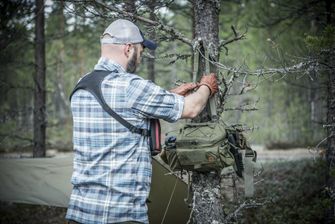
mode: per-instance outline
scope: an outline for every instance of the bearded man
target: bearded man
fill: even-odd
[[[148,137],[122,124],[103,108],[95,94],[83,88],[76,88],[71,97],[71,107],[73,119],[74,167],[71,181],[73,188],[66,216],[69,223],[101,224],[114,223],[148,223],[147,207],[146,202],[149,195],[152,174],[151,157],[148,141]],[[145,39],[142,33],[136,25],[128,20],[118,19],[109,25],[101,37],[101,57],[94,68],[94,72],[83,77],[81,81],[86,79],[86,85],[90,85],[100,77],[100,81],[92,86],[101,94],[100,100],[123,119],[137,130],[149,130],[149,121],[153,118],[174,122],[183,118],[194,118],[203,110],[210,96],[214,95],[218,89],[216,78],[214,74],[203,76],[199,83],[192,83],[184,84],[170,91],[164,89],[134,74],[140,62],[143,51],[147,48],[153,50],[158,46],[152,41]]]

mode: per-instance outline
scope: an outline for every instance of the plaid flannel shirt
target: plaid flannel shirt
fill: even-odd
[[[152,172],[150,150],[148,144],[148,138],[131,132],[103,110],[99,104],[89,92],[84,90],[79,90],[72,96],[71,105],[73,120],[74,168],[71,181],[73,188],[66,216],[67,219],[83,223],[116,223],[128,221],[134,221],[148,223],[146,200],[149,194]],[[105,58],[100,59],[94,70],[107,70],[112,71],[117,69],[119,73],[112,73],[105,78],[102,83],[102,93],[108,105],[118,114],[129,122],[138,127],[149,129],[149,118],[158,118],[172,122],[178,120],[181,116],[184,104],[184,98],[163,89],[153,83],[134,74],[129,74],[119,65]]]

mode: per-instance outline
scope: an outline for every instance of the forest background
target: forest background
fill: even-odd
[[[224,103],[224,108],[221,119],[229,125],[242,124],[250,144],[266,146],[268,149],[300,147],[320,150],[324,149],[327,137],[327,88],[328,78],[325,72],[314,63],[307,64],[322,50],[334,47],[334,27],[327,23],[327,15],[334,11],[334,5],[327,5],[331,1],[245,0],[216,1],[220,4],[219,27],[219,37],[223,40],[229,40],[237,36],[243,36],[225,46],[220,53],[220,75],[234,81]],[[45,32],[46,91],[46,148],[61,151],[72,151],[72,121],[68,97],[79,78],[92,70],[100,55],[100,37],[104,30],[119,14],[108,10],[96,11],[94,1],[45,1],[45,24],[43,28]],[[5,153],[12,152],[19,153],[32,152],[34,147],[34,93],[36,80],[35,75],[35,26],[34,1],[0,1],[0,74],[0,152]],[[178,81],[192,82],[192,48],[164,33],[139,20],[140,28],[160,45],[156,51],[146,53],[138,72],[143,78],[152,80],[159,85],[167,89],[173,88]],[[192,1],[145,1],[135,1],[136,14],[156,20],[183,33],[187,38],[192,39],[194,22]],[[128,1],[100,1],[107,5],[112,5],[124,11]],[[175,125],[164,123],[163,132],[175,129]],[[308,65],[300,69],[301,62]],[[151,64],[154,60],[154,72]]]
[[[251,129],[248,140],[253,144],[272,145],[282,144],[295,146],[314,147],[326,137],[325,129],[322,125],[326,123],[326,78],[311,68],[311,72],[304,71],[300,74],[262,74],[255,76],[241,75],[225,105],[227,111],[223,113],[223,120],[228,124],[242,124]],[[227,39],[233,35],[231,25],[241,33],[247,31],[244,39],[228,45],[229,51],[221,51],[220,62],[228,67],[252,71],[264,68],[285,68],[300,62],[309,57],[315,46],[310,44],[310,39],[318,37],[323,31],[318,28],[322,18],[311,19],[314,13],[308,8],[299,15],[294,15],[292,10],[309,4],[309,2],[267,1],[223,1],[221,5],[220,24],[220,38]],[[85,5],[68,3],[61,5],[60,1],[50,2],[46,6],[45,36],[46,42],[46,85],[47,143],[49,147],[71,149],[72,135],[72,123],[68,97],[74,86],[80,77],[92,70],[100,56],[100,37],[106,27],[113,19],[91,15]],[[27,4],[18,4],[19,0],[2,3],[1,23],[2,29],[0,60],[1,66],[1,92],[0,97],[1,123],[0,130],[1,150],[8,150],[12,148],[22,149],[33,145],[33,97],[35,65],[34,58],[34,16]],[[138,74],[144,78],[153,80],[159,85],[167,89],[174,87],[176,81],[181,80],[187,82],[191,81],[192,64],[190,48],[181,42],[168,40],[163,35],[155,37],[159,47],[156,52],[154,77],[148,77],[147,66],[148,57],[144,58]],[[186,1],[163,1],[155,10],[155,15],[167,24],[180,31],[191,39],[192,35],[192,27],[191,4]],[[283,6],[290,15],[283,15]],[[247,94],[243,94],[248,87],[250,89]],[[223,68],[220,72],[228,74]],[[148,9],[143,5],[143,11]]]

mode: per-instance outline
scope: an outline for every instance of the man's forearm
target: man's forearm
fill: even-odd
[[[182,116],[182,118],[194,118],[198,115],[200,114],[200,113],[204,108],[207,102],[210,92],[209,88],[207,86],[203,85],[204,86],[200,86],[198,90],[195,92],[185,97],[185,101]]]

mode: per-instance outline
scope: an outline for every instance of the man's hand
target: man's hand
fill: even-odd
[[[185,83],[177,87],[170,90],[170,92],[175,93],[182,96],[186,96],[190,94],[192,90],[193,90],[198,87],[198,84],[192,83]]]
[[[218,85],[216,75],[213,73],[208,74],[210,75],[203,75],[198,86],[206,85],[209,88],[210,92],[210,97],[214,95],[218,90]]]

